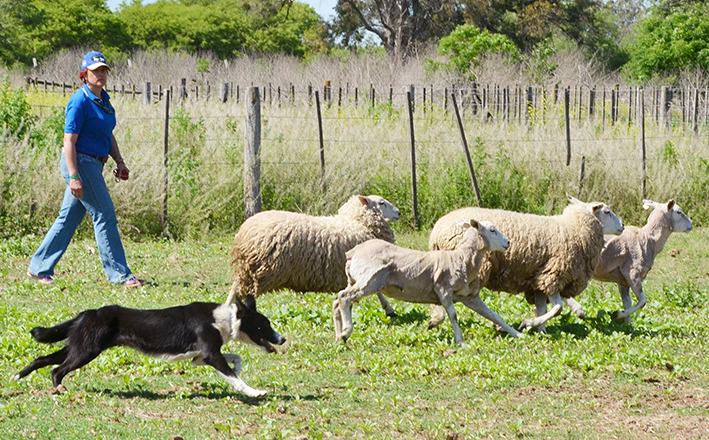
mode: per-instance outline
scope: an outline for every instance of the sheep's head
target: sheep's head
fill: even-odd
[[[487,248],[491,251],[505,251],[510,245],[509,239],[490,222],[488,221],[479,221],[477,228],[484,241]]]
[[[688,232],[692,230],[693,226],[692,220],[684,213],[679,205],[672,198],[665,204],[658,203],[651,200],[643,200],[643,208],[647,209],[651,208],[655,210],[650,216],[657,215],[669,217],[671,230],[674,232]],[[649,224],[651,219],[648,219]],[[657,212],[660,214],[653,214]]]
[[[623,221],[605,204],[601,202],[591,202],[585,203],[575,198],[567,193],[567,198],[571,204],[584,207],[600,221],[603,229],[603,234],[617,235],[621,234],[624,229]]]
[[[368,208],[381,214],[384,219],[389,222],[393,222],[398,221],[401,215],[400,210],[384,198],[378,195],[362,196],[358,196],[361,203],[367,206]]]
[[[482,239],[486,248],[490,251],[505,251],[509,246],[509,239],[503,234],[489,221],[477,221],[474,219],[467,221],[456,221],[454,224],[464,229],[464,238],[467,238],[467,234],[472,234],[476,232]]]

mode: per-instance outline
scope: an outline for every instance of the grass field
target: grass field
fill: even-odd
[[[608,314],[620,307],[620,298],[614,285],[593,282],[580,298],[589,318],[584,323],[566,312],[548,325],[548,333],[515,340],[500,334],[480,317],[458,306],[460,322],[468,347],[461,349],[454,344],[449,322],[434,330],[427,331],[428,307],[394,302],[399,317],[392,321],[384,316],[375,297],[367,298],[354,308],[354,333],[347,345],[335,342],[330,307],[334,295],[276,292],[259,297],[258,306],[289,341],[279,354],[269,356],[249,346],[231,345],[224,350],[240,353],[244,359],[243,378],[254,387],[270,390],[268,397],[257,401],[234,393],[214,370],[184,362],[166,363],[126,349],[112,349],[65,379],[66,394],[52,394],[48,368],[10,385],[6,379],[51,347],[33,342],[28,331],[32,326],[54,324],[82,310],[112,303],[144,308],[165,307],[197,300],[224,301],[230,280],[227,257],[232,237],[213,237],[200,241],[125,241],[130,266],[150,283],[138,290],[114,286],[105,280],[92,237],[81,234],[71,245],[57,269],[56,283],[46,287],[25,277],[26,266],[41,237],[31,236],[0,241],[0,373],[5,379],[0,387],[0,438],[75,439],[167,439],[174,435],[187,439],[267,438],[278,439],[364,438],[391,439],[561,438],[566,439],[709,439],[709,371],[705,365],[709,348],[709,274],[705,265],[709,255],[709,230],[700,228],[688,234],[673,234],[645,284],[649,304],[635,316],[632,326],[611,322]],[[487,303],[514,326],[534,313],[521,297],[483,292]],[[400,234],[397,242],[408,247],[425,248],[426,234]]]

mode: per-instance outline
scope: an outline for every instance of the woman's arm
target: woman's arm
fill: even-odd
[[[77,154],[75,146],[78,138],[78,134],[70,133],[64,133],[63,146],[65,160],[69,174],[69,186],[73,196],[79,199],[83,198],[83,185],[78,171],[77,160]]]
[[[114,160],[116,164],[117,168],[114,172],[114,175],[118,178],[124,180],[128,180],[129,176],[129,170],[126,166],[119,149],[117,141],[114,135],[112,135],[112,149],[110,155]]]

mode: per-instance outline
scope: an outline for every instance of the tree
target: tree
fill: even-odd
[[[348,44],[362,40],[363,30],[373,33],[380,40],[388,55],[395,60],[401,60],[410,54],[417,44],[430,42],[448,34],[459,24],[463,24],[463,15],[458,1],[448,0],[338,0],[336,10],[339,16],[334,25],[334,34]]]
[[[519,59],[520,54],[519,50],[511,40],[502,34],[495,34],[491,33],[487,30],[481,30],[473,25],[465,24],[459,26],[448,36],[441,39],[438,52],[442,55],[446,55],[450,58],[450,62],[460,73],[467,74],[472,66],[477,64],[481,56],[498,53],[502,53],[508,56],[513,60]]]
[[[324,28],[318,16],[311,7],[300,3],[270,1],[206,0],[190,0],[172,1],[161,0],[144,6],[136,1],[120,11],[119,16],[132,40],[135,47],[146,48],[163,48],[171,50],[184,50],[189,52],[210,51],[220,58],[236,57],[248,52],[284,53],[302,56],[311,51],[320,42],[324,41]]]
[[[623,73],[633,80],[643,82],[652,78],[675,75],[684,69],[698,68],[709,72],[709,12],[702,1],[688,3],[664,4],[652,8],[648,16],[639,21],[633,41],[629,48],[630,60],[623,68]]]

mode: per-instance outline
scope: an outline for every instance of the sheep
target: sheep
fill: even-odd
[[[584,203],[567,194],[570,203],[561,215],[547,216],[520,213],[496,209],[464,208],[448,213],[436,222],[429,238],[430,249],[453,249],[459,242],[459,233],[448,226],[451,221],[474,217],[480,220],[492,221],[510,240],[512,246],[505,252],[495,252],[488,254],[479,273],[478,285],[493,290],[514,293],[524,293],[527,301],[536,306],[537,318],[522,320],[518,330],[534,327],[540,332],[545,332],[545,322],[560,314],[565,302],[580,319],[585,317],[583,309],[573,298],[583,291],[594,274],[599,261],[604,242],[604,234],[620,234],[623,230],[623,222],[602,202]],[[434,327],[442,322],[444,318],[441,307],[435,307],[428,328]],[[551,302],[553,308],[547,313],[547,301]]]
[[[688,232],[692,230],[692,221],[671,198],[666,204],[657,203],[650,200],[643,200],[643,209],[653,208],[646,225],[641,228],[630,226],[626,227],[620,236],[607,237],[600,261],[593,278],[601,281],[617,283],[624,309],[611,313],[611,319],[622,319],[626,322],[630,322],[631,314],[643,308],[646,303],[646,298],[642,288],[642,283],[653,266],[655,258],[662,250],[671,232]],[[632,305],[629,289],[633,291],[638,301],[636,305]]]
[[[491,222],[470,220],[469,222],[456,222],[455,230],[460,232],[463,238],[456,249],[425,252],[400,247],[379,239],[368,240],[347,252],[346,272],[348,277],[348,286],[339,292],[333,304],[333,318],[337,340],[346,341],[351,335],[353,328],[351,313],[351,304],[373,293],[382,293],[396,299],[418,303],[441,304],[447,312],[453,328],[457,345],[464,345],[453,302],[462,302],[486,318],[505,329],[513,336],[517,337],[522,335],[509,326],[480,299],[475,282],[482,258],[489,251],[503,250],[509,247],[509,241]]]
[[[400,210],[381,196],[373,195],[367,196],[357,195],[351,197],[338,211],[337,215],[319,217],[284,211],[265,211],[248,218],[242,225],[236,235],[231,253],[235,278],[232,284],[226,303],[231,305],[237,297],[243,297],[250,292],[257,296],[263,293],[283,288],[287,288],[300,292],[336,292],[348,285],[345,270],[345,252],[360,243],[372,238],[379,238],[389,242],[395,242],[395,236],[388,222],[398,221],[401,215]],[[382,296],[382,305],[390,316],[396,314]]]

